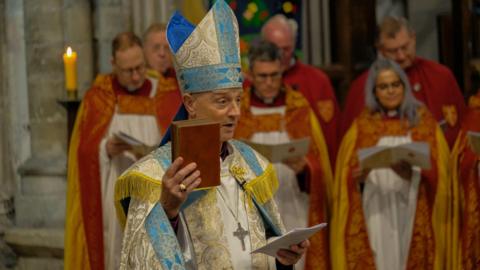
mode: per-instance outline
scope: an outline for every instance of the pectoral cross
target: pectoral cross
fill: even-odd
[[[242,246],[242,250],[245,251],[245,241],[244,241],[246,236],[248,235],[248,231],[244,229],[243,228],[240,223],[241,222],[238,222],[238,226],[237,230],[233,232],[233,236],[238,238],[241,242]]]

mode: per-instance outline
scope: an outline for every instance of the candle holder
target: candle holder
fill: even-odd
[[[69,143],[70,141],[73,130],[77,114],[81,101],[81,100],[78,96],[78,92],[77,90],[71,91],[72,90],[67,90],[65,95],[61,98],[57,99],[57,103],[61,105],[66,109],[67,113],[67,137]]]
[[[78,98],[78,91],[76,89],[74,90],[67,89],[67,94],[66,98],[70,100],[77,100]]]

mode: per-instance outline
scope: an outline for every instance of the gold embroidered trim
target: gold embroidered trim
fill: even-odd
[[[273,168],[272,164],[268,164],[268,165],[263,174],[252,180],[246,183],[244,187],[246,192],[249,196],[253,195],[261,205],[265,203],[272,199],[277,190],[279,185],[275,170]]]

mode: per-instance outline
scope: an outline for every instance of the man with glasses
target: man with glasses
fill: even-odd
[[[450,147],[452,147],[458,132],[465,107],[464,99],[457,83],[451,71],[446,67],[438,63],[416,56],[416,36],[414,31],[405,18],[385,17],[379,26],[378,33],[377,44],[376,45],[380,56],[393,60],[399,64],[401,68],[405,70],[409,78],[415,97],[424,103],[436,118],[443,130]],[[369,72],[365,72],[353,81],[350,87],[346,101],[344,106],[345,110],[343,115],[341,129],[343,134],[349,128],[354,118],[358,116],[364,107],[364,86]]]
[[[257,143],[275,144],[288,142],[295,139],[310,138],[310,151],[304,156],[285,160],[274,165],[279,181],[279,188],[275,197],[282,220],[287,230],[316,224],[327,221],[327,190],[332,180],[332,176],[330,164],[328,157],[328,151],[320,125],[307,100],[303,95],[282,82],[281,50],[272,43],[263,41],[250,47],[249,55],[250,73],[253,85],[244,92],[241,107],[241,116],[234,136],[239,139],[244,139]],[[310,239],[312,248],[307,251],[307,269],[327,269],[329,264],[328,259],[328,251],[327,230],[324,230]],[[303,269],[304,263],[296,264],[296,269]]]
[[[283,14],[278,14],[269,19],[264,25],[261,30],[262,38],[271,42],[281,49],[281,60],[283,71],[283,81],[294,89],[303,94],[310,104],[316,115],[321,125],[322,130],[326,140],[332,165],[334,162],[338,144],[337,137],[338,124],[340,117],[340,111],[331,82],[327,75],[318,68],[302,63],[295,55],[295,46],[297,38],[298,25],[293,19],[287,19]]]
[[[158,145],[174,113],[169,114],[162,105],[165,101],[158,90],[157,81],[146,77],[146,63],[141,40],[132,32],[126,32],[117,35],[112,43],[112,73],[107,75],[98,75],[91,89],[87,91],[80,107],[70,145],[68,171],[68,182],[65,255],[65,269],[118,269],[120,256],[122,233],[115,213],[114,202],[114,185],[117,177],[143,155],[134,144],[150,146]]]

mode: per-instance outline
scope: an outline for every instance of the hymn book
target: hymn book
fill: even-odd
[[[480,155],[480,132],[468,131],[467,134],[470,146],[474,153],[475,153],[478,155]]]
[[[377,146],[360,149],[357,154],[358,154],[359,163],[361,169],[370,168],[385,168],[390,166],[403,160],[413,166],[417,166],[423,169],[431,169],[430,154],[430,148],[428,143],[424,142],[412,142],[393,146]]]
[[[155,145],[148,145],[133,137],[121,131],[114,133],[114,137],[115,136],[122,141],[127,144],[131,146],[132,149],[130,150],[133,154],[138,155],[143,157],[144,156],[148,154],[154,150],[159,146]]]
[[[266,158],[273,163],[281,162],[288,159],[292,158],[303,157],[308,153],[310,141],[310,138],[306,137],[306,138],[292,140],[288,142],[282,143],[258,143],[250,141],[244,140],[243,141]]]
[[[192,162],[197,163],[197,168],[200,172],[201,184],[195,189],[204,189],[220,185],[220,153],[221,149],[220,134],[220,124],[206,119],[193,119],[173,122],[171,127],[172,153],[172,162],[178,157],[184,158],[183,167]]]

